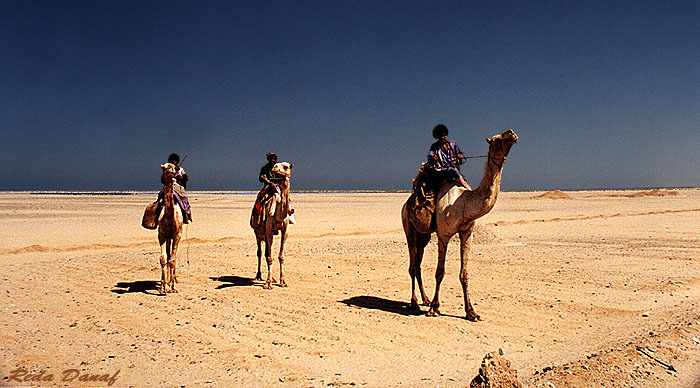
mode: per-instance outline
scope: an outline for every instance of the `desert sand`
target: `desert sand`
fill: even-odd
[[[471,299],[483,322],[466,321],[458,273],[458,244],[451,242],[441,292],[441,317],[428,317],[407,309],[411,291],[406,243],[401,226],[400,209],[409,193],[291,193],[298,223],[290,227],[284,270],[289,287],[264,290],[260,282],[253,281],[257,267],[254,236],[248,224],[254,193],[189,193],[195,222],[187,227],[178,255],[178,294],[157,295],[160,272],[157,233],[139,226],[144,207],[156,198],[154,193],[129,193],[122,195],[88,195],[0,193],[0,339],[0,386],[239,387],[465,387],[477,373],[484,354],[501,349],[527,387],[695,387],[700,378],[700,249],[697,226],[700,213],[700,189],[644,191],[502,192],[493,210],[478,222],[469,267]],[[422,268],[427,291],[432,297],[437,250],[434,237],[427,249]]]

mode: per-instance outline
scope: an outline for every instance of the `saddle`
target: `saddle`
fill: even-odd
[[[158,219],[164,204],[164,200],[160,193],[158,199],[154,202],[150,204],[145,208],[142,220],[142,226],[147,229],[154,230],[158,228]],[[183,223],[188,224],[191,220],[191,213],[188,214],[186,208],[189,204],[185,205],[186,200],[180,197],[177,193],[174,193],[174,199],[181,209],[183,216]]]
[[[267,185],[260,191],[253,206],[251,214],[250,224],[252,228],[257,229],[260,225],[264,224],[268,215],[264,210],[268,202],[273,199],[274,194],[278,191],[273,187],[271,185]]]
[[[409,216],[410,220],[416,229],[421,233],[430,233],[436,229],[435,211],[436,205],[436,193],[442,180],[434,170],[425,163],[423,163],[418,173],[413,181],[413,190],[408,202],[409,208]]]

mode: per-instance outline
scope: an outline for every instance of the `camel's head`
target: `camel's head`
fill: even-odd
[[[501,134],[486,139],[489,144],[489,157],[497,159],[501,158],[505,158],[508,154],[513,144],[514,144],[518,141],[518,137],[512,129],[508,129]]]
[[[291,170],[293,166],[293,163],[284,162],[280,162],[275,164],[272,168],[271,172],[285,178],[289,178],[291,175]]]
[[[174,164],[170,163],[166,163],[161,165],[162,173],[162,182],[168,182],[175,179],[175,177],[177,174],[176,166]]]

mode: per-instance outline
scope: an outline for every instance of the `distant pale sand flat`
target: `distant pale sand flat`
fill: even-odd
[[[470,296],[484,322],[464,321],[458,244],[450,244],[440,296],[442,316],[433,319],[407,309],[411,291],[407,250],[399,212],[409,193],[291,193],[298,224],[291,226],[284,262],[288,288],[265,289],[253,279],[257,270],[256,247],[248,216],[256,193],[191,193],[194,223],[186,227],[178,258],[179,294],[155,295],[160,272],[157,232],[140,228],[143,208],[155,199],[155,193],[130,193],[126,195],[91,195],[0,193],[0,302],[0,354],[0,385],[23,385],[6,379],[18,367],[37,374],[75,369],[94,374],[119,373],[114,386],[263,386],[296,387],[362,386],[465,387],[477,373],[484,354],[501,349],[529,387],[584,387],[612,381],[618,386],[651,387],[693,387],[700,377],[700,244],[697,225],[700,214],[700,190],[645,191],[574,191],[541,193],[501,192],[493,210],[477,222],[468,267]],[[437,252],[435,237],[426,249],[422,270],[427,292],[432,296]],[[655,361],[636,349],[652,348]],[[275,244],[273,274],[278,274]],[[673,365],[676,372],[669,371],[659,361]]]
[[[606,196],[615,197],[626,197],[630,198],[647,197],[659,197],[672,196],[676,196],[680,195],[680,192],[675,190],[668,190],[654,189],[652,190],[642,191],[634,193],[624,194],[606,194]]]

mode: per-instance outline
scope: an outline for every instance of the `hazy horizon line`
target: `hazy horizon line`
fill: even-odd
[[[35,195],[124,195],[147,194],[157,194],[159,190],[0,190],[0,195],[5,194],[13,194],[17,193]],[[501,190],[501,192],[510,192],[514,193],[523,192],[539,192],[562,191],[576,192],[577,191],[626,191],[649,190],[688,190],[700,188],[700,186],[658,186],[656,187],[634,187],[606,188],[548,189],[512,190]],[[292,193],[357,193],[410,193],[412,190],[374,189],[311,189],[309,190],[291,190]],[[257,194],[260,190],[188,190],[188,194],[234,194],[238,195],[247,194]]]

